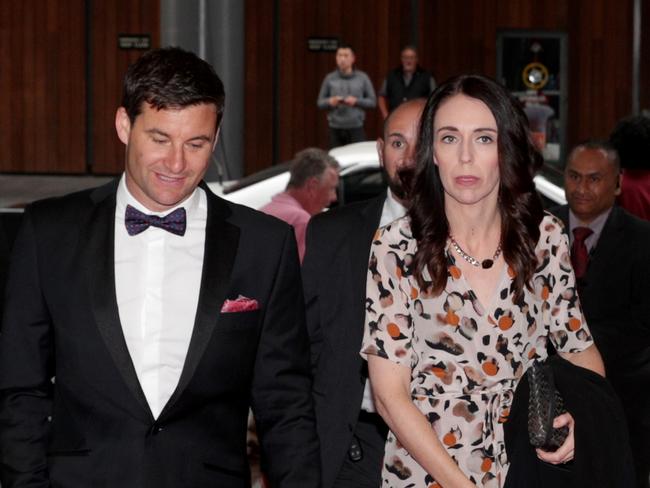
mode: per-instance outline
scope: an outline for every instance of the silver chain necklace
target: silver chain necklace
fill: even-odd
[[[488,269],[492,267],[500,255],[502,250],[501,244],[499,244],[492,258],[493,259],[485,259],[482,261],[480,261],[463,251],[454,238],[450,234],[449,238],[452,245],[457,253],[465,260],[472,265],[476,267],[480,267],[484,269]]]

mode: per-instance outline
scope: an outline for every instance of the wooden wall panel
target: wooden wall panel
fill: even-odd
[[[570,146],[588,138],[607,138],[618,119],[629,114],[632,109],[632,0],[619,1],[614,5],[607,1],[593,2],[584,0],[569,3],[568,25],[569,39],[569,106],[568,137]]]
[[[640,109],[646,111],[650,117],[650,2],[642,1],[641,23],[642,27],[641,36],[640,76],[640,94],[639,101]]]
[[[144,53],[140,50],[123,50],[118,48],[118,34],[150,34],[152,47],[158,47],[160,43],[160,11],[159,0],[116,0],[112,1],[98,0],[92,2],[91,26],[92,72],[91,96],[92,104],[92,120],[88,122],[92,137],[92,172],[96,174],[116,174],[122,172],[124,165],[124,147],[117,137],[114,125],[115,112],[121,101],[122,79],[128,66]]]
[[[606,138],[616,121],[631,110],[632,39],[631,34],[633,0],[626,0],[613,4],[604,0],[557,1],[501,0],[494,2],[479,0],[468,0],[453,3],[442,0],[421,2],[422,23],[431,27],[421,31],[425,40],[422,55],[424,63],[430,65],[441,81],[456,74],[474,72],[496,76],[496,36],[499,29],[524,29],[565,31],[568,35],[569,59],[569,105],[567,125],[568,144],[572,145],[586,138]]]
[[[81,173],[85,171],[85,85],[84,0],[60,0],[56,2],[43,2],[36,0],[23,0],[18,2],[0,2],[0,57],[2,64],[0,71],[0,91],[3,101],[0,105],[0,171],[7,172],[63,173]]]
[[[327,147],[327,126],[324,112],[315,108],[315,100],[322,78],[335,67],[333,53],[309,53],[305,42],[309,36],[338,37],[352,44],[357,52],[357,67],[367,72],[377,89],[388,70],[398,63],[400,46],[417,36],[422,66],[432,70],[439,83],[456,74],[473,72],[496,76],[496,36],[500,29],[527,29],[562,31],[568,33],[569,67],[567,138],[569,146],[589,137],[604,138],[619,118],[631,112],[632,48],[632,0],[613,2],[606,0],[465,0],[458,2],[443,0],[400,1],[384,0],[350,2],[343,0],[276,0],[277,13],[265,0],[247,0],[247,73],[256,75],[247,81],[246,128],[257,127],[263,132],[246,132],[245,172],[250,173],[291,157],[296,150],[312,145]],[[272,82],[273,20],[277,20],[280,91],[277,100],[273,98]],[[642,59],[641,106],[650,106],[650,68]],[[376,137],[381,129],[379,111],[369,111],[365,128],[369,139]],[[644,53],[649,53],[650,8],[643,10]],[[274,105],[279,113],[279,122],[275,127],[277,161],[273,161],[273,119],[271,115]],[[412,8],[416,8],[417,33],[410,32]],[[248,103],[249,94],[256,103]]]
[[[245,58],[245,83],[244,154],[245,160],[244,171],[248,174],[270,166],[273,161],[274,145],[274,115],[273,111],[274,103],[273,71],[274,53],[274,2],[268,1],[260,1],[253,4],[247,3],[245,9],[246,41]],[[226,97],[226,106],[225,117],[228,117],[228,102]]]
[[[333,53],[308,53],[306,43],[309,36],[329,36],[344,39],[356,47],[359,68],[367,72],[377,89],[387,71],[398,63],[399,48],[417,36],[422,66],[432,70],[439,82],[460,72],[478,72],[495,75],[497,30],[519,28],[561,30],[569,34],[569,107],[567,132],[569,145],[587,137],[605,137],[619,118],[631,113],[633,0],[610,1],[606,0],[465,0],[456,3],[445,0],[361,0],[354,2],[343,0],[246,0],[245,172],[250,173],[291,157],[295,151],[307,146],[327,147],[326,112],[317,110],[315,102],[322,78],[335,67]],[[48,1],[26,0],[0,3],[0,93],[4,94],[0,110],[0,172],[83,173],[86,169],[86,123],[91,135],[92,171],[100,174],[121,172],[124,150],[114,134],[113,117],[120,98],[122,76],[128,64],[140,55],[142,51],[120,51],[117,47],[118,33],[151,33],[154,47],[159,45],[160,0],[92,0],[66,0]],[[641,108],[650,109],[650,6],[642,1]],[[92,82],[86,87],[85,7],[91,5]],[[374,138],[381,130],[379,111],[368,111],[366,129],[369,138]],[[417,33],[410,32],[412,8],[416,6]],[[86,121],[86,91],[91,95],[91,120]],[[278,87],[274,93],[274,68],[277,72]]]
[[[246,117],[245,170],[247,174],[291,158],[296,151],[308,146],[327,147],[328,139],[326,113],[317,108],[316,101],[321,82],[327,73],[335,69],[334,52],[308,52],[306,40],[310,37],[336,37],[354,46],[357,58],[356,66],[367,73],[377,91],[387,70],[399,63],[400,46],[410,41],[409,22],[410,0],[361,0],[357,2],[334,0],[313,2],[309,0],[277,0],[273,2],[262,0],[246,0]],[[365,127],[368,138],[376,138],[381,129],[381,117],[377,109],[368,111]],[[273,90],[273,41],[278,45],[278,86],[276,99]],[[277,112],[278,122],[273,128],[273,106]],[[274,147],[273,130],[277,132]],[[274,31],[274,18],[278,22]]]

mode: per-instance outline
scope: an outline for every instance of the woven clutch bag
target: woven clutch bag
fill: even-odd
[[[553,428],[553,419],[559,415],[566,412],[561,395],[555,387],[552,368],[548,365],[535,360],[527,372],[530,391],[528,414],[528,429],[530,443],[535,447],[541,448],[547,451],[553,451],[562,445],[568,434],[568,427]]]

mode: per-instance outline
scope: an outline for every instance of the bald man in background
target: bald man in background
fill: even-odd
[[[324,488],[375,488],[381,485],[381,471],[387,427],[374,408],[366,365],[359,354],[364,326],[366,280],[371,242],[377,228],[403,216],[406,212],[406,192],[398,173],[413,167],[419,121],[425,102],[424,98],[401,104],[385,121],[383,138],[377,140],[379,160],[388,183],[387,191],[374,199],[345,206],[314,217],[307,229],[307,248],[302,270],[306,302],[314,378],[313,391],[321,450]]]

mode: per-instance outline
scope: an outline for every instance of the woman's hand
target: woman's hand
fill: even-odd
[[[536,451],[538,458],[545,462],[552,464],[563,464],[571,461],[574,457],[574,450],[575,446],[574,437],[574,432],[575,422],[570,413],[567,412],[558,416],[554,419],[553,426],[555,428],[560,428],[564,426],[568,426],[569,432],[567,437],[564,442],[556,451],[550,452],[537,448]]]

